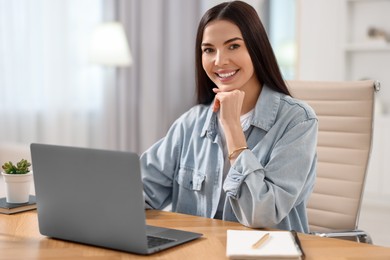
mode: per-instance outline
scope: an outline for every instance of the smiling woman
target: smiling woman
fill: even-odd
[[[228,1],[215,6],[206,11],[199,22],[195,43],[196,88],[198,104],[179,117],[170,128],[165,137],[150,147],[141,157],[141,165],[143,177],[146,207],[162,209],[171,203],[173,211],[232,221],[237,221],[246,226],[260,228],[268,227],[308,232],[308,225],[306,213],[306,203],[314,185],[316,164],[317,119],[313,110],[305,103],[291,97],[280,71],[268,37],[256,10],[250,5],[242,1]]]

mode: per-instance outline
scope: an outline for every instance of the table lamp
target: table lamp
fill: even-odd
[[[132,58],[128,44],[125,32],[122,24],[118,22],[106,22],[99,25],[94,31],[92,35],[90,44],[89,49],[89,61],[92,63],[109,66],[120,67],[126,67],[132,65]]]

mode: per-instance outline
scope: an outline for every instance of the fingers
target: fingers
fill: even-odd
[[[242,91],[237,89],[231,91],[225,92],[217,88],[212,88],[213,92],[216,93],[214,103],[212,108],[214,113],[220,110],[224,103],[225,104],[229,104],[228,106],[233,108],[234,107],[235,107],[240,110],[241,110],[242,102],[245,92]]]
[[[216,98],[213,105],[213,112],[217,112],[220,108],[220,101]]]
[[[224,102],[222,101],[227,98],[229,99],[233,98],[234,99],[242,97],[245,95],[245,92],[241,91],[242,90],[237,90],[237,89],[232,91],[226,92],[221,91],[218,89],[215,90],[215,92],[213,88],[213,91],[216,93],[215,98],[216,100],[217,98],[220,102]]]
[[[217,96],[214,101],[213,108],[213,112],[217,112],[220,108],[220,101]],[[217,94],[221,92],[218,88],[213,88],[212,91]]]

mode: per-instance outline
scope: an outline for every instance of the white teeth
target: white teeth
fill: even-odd
[[[221,74],[218,74],[219,77],[224,78],[229,77],[235,74],[236,72],[237,71],[233,71],[233,72]]]

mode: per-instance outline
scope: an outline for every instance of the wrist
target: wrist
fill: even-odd
[[[230,160],[234,159],[243,151],[247,149],[250,149],[246,146],[241,146],[243,147],[239,147],[235,149],[234,149],[229,153],[228,158]]]

